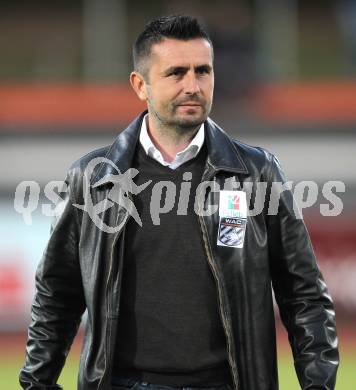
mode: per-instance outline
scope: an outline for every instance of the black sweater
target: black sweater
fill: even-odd
[[[131,377],[152,383],[174,386],[212,386],[231,381],[227,360],[226,341],[218,309],[217,289],[213,275],[207,260],[197,215],[194,211],[195,190],[201,180],[207,155],[205,144],[196,157],[174,170],[159,163],[145,153],[140,143],[136,152],[133,166],[140,171],[134,181],[139,185],[151,180],[152,184],[133,198],[143,224],[141,228],[132,217],[126,226],[123,280],[117,338],[116,342],[113,375]],[[177,187],[174,207],[168,212],[159,215],[160,225],[153,224],[150,212],[152,189],[158,181],[170,181]],[[191,182],[191,187],[187,213],[184,213],[183,201],[180,206],[180,215],[176,215],[182,181]],[[163,190],[161,204],[163,208],[166,194]],[[186,174],[183,181],[184,172],[192,172],[192,179]],[[157,224],[157,213],[154,220]]]

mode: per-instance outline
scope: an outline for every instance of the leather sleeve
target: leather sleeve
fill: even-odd
[[[81,320],[85,307],[82,283],[78,256],[79,226],[77,210],[72,204],[76,202],[71,198],[72,189],[70,188],[62,197],[63,200],[56,205],[56,209],[60,211],[58,216],[53,221],[50,232],[50,238],[37,268],[35,281],[36,291],[31,310],[31,321],[28,331],[28,339],[26,349],[26,358],[24,366],[21,370],[19,378],[22,389],[33,390],[62,389],[56,383],[62,369]],[[70,186],[68,173],[65,183]]]
[[[272,282],[276,300],[279,308],[282,321],[288,332],[289,341],[293,352],[295,367],[302,390],[329,390],[334,389],[339,358],[334,307],[322,275],[318,267],[307,229],[295,206],[292,191],[287,189],[280,196],[278,211],[276,215],[267,215]],[[284,183],[286,180],[277,159],[272,155],[270,181]],[[271,192],[271,203],[273,195]]]

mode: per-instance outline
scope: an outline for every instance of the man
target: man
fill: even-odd
[[[276,208],[272,183],[283,185],[285,180],[276,158],[265,150],[243,144],[231,138],[208,117],[211,109],[214,83],[212,42],[196,20],[186,16],[170,16],[152,21],[139,36],[134,47],[134,69],[130,77],[131,84],[140,99],[146,101],[148,110],[137,117],[117,138],[111,146],[97,150],[79,159],[69,170],[66,181],[68,188],[60,213],[51,230],[51,236],[36,274],[37,290],[33,304],[25,364],[20,373],[20,381],[24,389],[60,389],[56,383],[85,309],[88,313],[78,379],[78,389],[167,389],[188,387],[216,389],[255,390],[278,389],[275,332],[271,282],[282,318],[288,332],[301,389],[334,389],[338,363],[337,343],[333,305],[317,265],[304,223],[295,212],[292,194],[288,189],[280,190]],[[266,183],[266,197],[256,190],[260,183]],[[248,206],[262,205],[260,212],[248,212]]]

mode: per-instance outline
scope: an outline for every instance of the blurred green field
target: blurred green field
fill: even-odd
[[[9,352],[6,356],[1,350],[0,357],[0,388],[4,390],[19,390],[18,377],[18,372],[23,362],[23,354]],[[349,351],[344,353],[342,350],[341,355],[342,362],[339,369],[336,390],[356,390],[356,356]],[[290,354],[286,349],[279,353],[279,364],[280,390],[296,390],[300,389],[294,370]],[[63,386],[65,390],[76,390],[76,379],[79,361],[79,356],[77,351],[70,354],[58,382]]]

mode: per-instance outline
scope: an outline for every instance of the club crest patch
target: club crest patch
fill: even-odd
[[[241,248],[243,247],[247,221],[247,212],[246,193],[242,191],[220,191],[219,210],[219,225],[217,241],[218,246]]]
[[[218,237],[218,245],[223,246],[227,246],[239,248],[243,247],[246,225],[246,219],[220,218]]]

